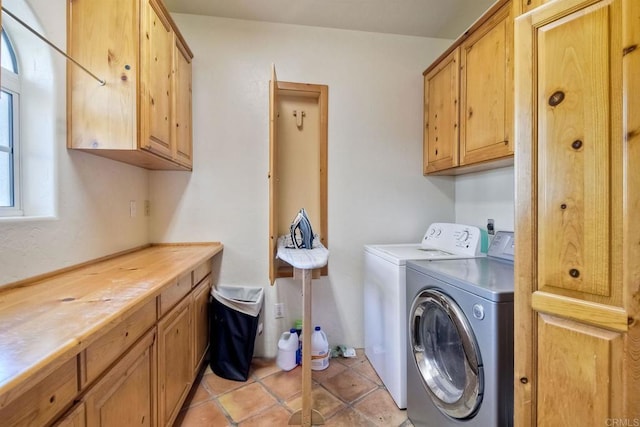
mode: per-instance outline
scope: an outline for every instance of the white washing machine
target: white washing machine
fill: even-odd
[[[407,263],[407,315],[405,319],[408,324],[407,349],[407,416],[416,427],[513,427],[513,307],[514,273],[513,264],[514,244],[513,233],[498,232],[492,242],[486,258],[444,261],[412,261]]]
[[[404,409],[407,404],[406,379],[406,339],[407,333],[406,310],[406,261],[411,260],[450,259],[469,258],[484,256],[481,252],[482,236],[479,228],[467,225],[446,223],[432,223],[423,238],[421,243],[407,244],[368,245],[364,247],[364,315],[365,353],[399,408]]]

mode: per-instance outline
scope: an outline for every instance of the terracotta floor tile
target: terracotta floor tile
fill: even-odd
[[[352,368],[367,378],[379,385],[384,385],[369,361],[365,357],[365,359],[351,366],[351,370]]]
[[[238,424],[239,427],[254,427],[277,426],[287,426],[291,413],[279,405],[275,405],[264,412],[254,416]]]
[[[338,413],[325,422],[324,426],[329,427],[352,427],[356,426],[361,427],[375,427],[375,425],[362,414],[352,408],[348,407]]]
[[[400,410],[396,405],[392,398],[386,390],[382,389],[378,389],[365,397],[353,406],[356,409],[373,421],[376,425],[385,427],[388,426],[399,426],[407,420],[406,410]]]
[[[350,370],[347,370],[326,380],[323,384],[323,386],[336,396],[348,403],[350,403],[372,391],[378,387],[375,383],[355,372]]]
[[[319,371],[312,371],[312,378],[316,381],[322,383],[327,379],[347,369],[346,365],[338,362],[331,359],[329,365],[326,369]]]
[[[193,386],[185,402],[185,406],[194,406],[208,400],[212,399],[213,397],[205,388],[200,382],[197,386]]]
[[[281,400],[284,401],[301,392],[302,372],[301,368],[298,367],[290,371],[281,371],[271,375],[261,380],[261,381],[264,386]]]
[[[239,422],[251,417],[278,403],[275,398],[266,391],[261,384],[255,382],[223,395],[218,398],[219,403],[235,422]]]
[[[366,357],[364,353],[364,349],[356,349],[356,357],[344,358],[346,357],[341,357],[334,359],[347,366],[351,366],[354,364],[366,359]]]
[[[270,375],[277,372],[282,370],[275,364],[275,359],[271,358],[254,358],[252,361],[250,371],[250,375],[255,378],[260,379]]]
[[[249,382],[241,382],[226,380],[215,375],[207,364],[196,381],[200,383],[191,391],[175,424],[176,427],[258,427],[287,426],[290,415],[301,406],[301,392],[302,370],[300,366],[289,372],[280,371],[272,358],[255,358],[252,362]],[[328,426],[358,427],[362,426],[413,427],[411,421],[406,418],[406,412],[398,409],[361,349],[358,349],[356,358],[341,358],[331,359],[329,367],[323,371],[312,371],[313,384],[312,393],[315,408],[323,415]]]
[[[254,380],[250,378],[247,382],[244,382],[229,380],[219,377],[215,373],[211,373],[203,376],[203,382],[206,389],[210,392],[212,396],[216,397],[230,391],[246,385],[252,383]]]
[[[173,427],[193,427],[214,426],[219,427],[230,426],[232,425],[227,419],[223,412],[214,401],[208,401],[198,405],[192,406],[187,410],[183,410],[179,415]]]
[[[312,389],[312,398],[313,404],[312,408],[318,411],[326,420],[337,412],[345,407],[345,404],[320,385],[315,385]],[[287,401],[286,404],[293,413],[302,408],[302,399],[301,392],[294,397]]]

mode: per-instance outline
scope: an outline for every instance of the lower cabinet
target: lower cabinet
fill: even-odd
[[[124,355],[89,391],[84,398],[86,414],[86,426],[91,427],[154,426],[155,422],[155,415],[156,389],[155,384],[156,362],[156,331],[154,327]]]
[[[0,425],[13,427],[47,425],[59,414],[71,406],[72,402],[78,391],[77,366],[77,357],[72,357],[37,384],[0,410]]]
[[[192,328],[192,297],[187,297],[158,322],[158,372],[159,426],[171,426],[176,418],[189,391],[193,381]]]
[[[159,296],[148,301],[133,313],[113,325],[111,329],[93,342],[77,356],[69,360],[14,402],[0,410],[0,425],[16,426],[49,425],[57,418],[56,427],[113,427],[136,426],[141,427],[172,426],[181,410],[208,349],[209,335],[208,307],[209,293],[212,285],[211,260],[207,260],[166,287]],[[66,415],[58,416],[67,409]],[[199,282],[195,287],[190,286],[195,282]]]
[[[205,358],[209,343],[209,328],[208,307],[211,284],[211,278],[207,277],[192,293],[193,297],[193,370],[192,378],[196,376],[203,360]]]
[[[85,406],[84,402],[81,402],[71,410],[61,419],[53,427],[86,427]]]

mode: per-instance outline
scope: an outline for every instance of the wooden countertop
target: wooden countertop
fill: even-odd
[[[221,251],[223,247],[221,243],[195,243],[189,244],[154,245],[100,260],[14,284],[0,290],[0,408],[5,406],[16,397],[81,351],[108,329],[110,325],[120,321],[160,293],[165,286]]]

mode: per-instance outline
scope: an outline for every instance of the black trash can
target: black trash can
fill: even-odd
[[[257,287],[247,287],[218,285],[217,288],[212,288],[211,294],[210,325],[210,367],[215,374],[226,379],[240,381],[247,381],[254,349],[255,339],[259,322],[259,315],[263,302],[264,289]]]

